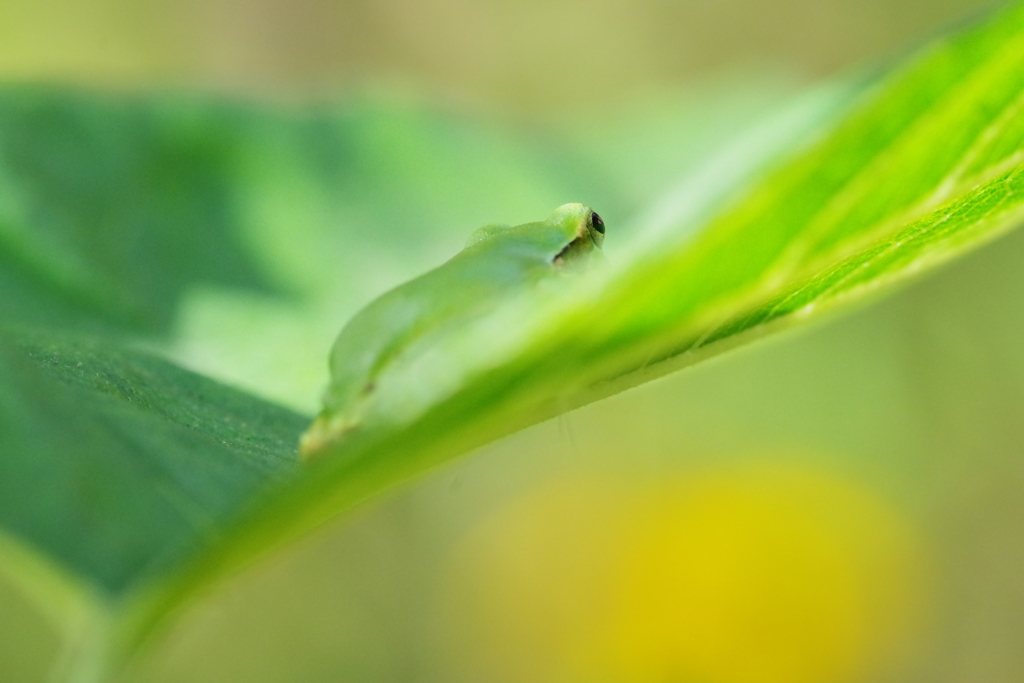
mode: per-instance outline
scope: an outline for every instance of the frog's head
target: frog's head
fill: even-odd
[[[556,263],[571,261],[590,256],[595,252],[600,252],[603,244],[605,233],[605,225],[600,216],[587,206],[575,202],[558,207],[547,221],[560,227],[569,240],[566,245],[555,258]]]

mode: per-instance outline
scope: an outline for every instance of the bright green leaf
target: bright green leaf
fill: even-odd
[[[341,440],[323,458],[307,499],[323,499],[323,515],[374,488],[510,431],[663,374],[841,302],[852,302],[993,238],[1016,225],[1024,215],[1024,148],[1018,115],[1024,93],[1024,6],[1018,5],[982,25],[934,45],[871,91],[833,130],[773,170],[748,191],[729,202],[694,238],[681,229],[664,233],[618,262],[611,272],[587,279],[572,295],[555,298],[527,295],[431,347],[404,359],[388,385],[377,386],[380,408],[372,428]]]

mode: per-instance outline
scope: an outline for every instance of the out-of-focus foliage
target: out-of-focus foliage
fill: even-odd
[[[238,128],[245,120],[240,111],[206,109],[201,117],[187,103],[153,102],[141,98],[105,97],[70,91],[21,87],[3,90],[0,99],[0,318],[51,327],[104,326],[138,331],[167,333],[184,288],[199,282],[266,290],[269,284],[239,239],[237,207],[232,192],[240,139]]]

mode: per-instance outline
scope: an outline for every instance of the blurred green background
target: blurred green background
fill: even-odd
[[[463,681],[467,683],[537,681],[1018,681],[1024,673],[1024,471],[1019,460],[1024,400],[1023,236],[1013,235],[874,305],[734,353],[526,430],[397,490],[254,566],[189,609],[136,673],[138,681]],[[211,191],[196,214],[137,195],[115,195],[158,216],[152,254],[173,243],[193,270],[174,281],[127,270],[124,278],[141,284],[114,318],[181,363],[307,413],[315,411],[331,340],[348,316],[373,296],[446,258],[481,223],[535,220],[565,201],[587,201],[607,218],[609,258],[646,228],[666,195],[717,150],[831,75],[890,64],[935,33],[962,24],[994,3],[971,0],[733,0],[565,2],[281,2],[13,2],[0,4],[0,75],[7,83],[75,86],[67,106],[9,87],[0,107],[4,158],[26,177],[53,179],[55,171],[16,145],[38,121],[71,120],[101,140],[83,156],[109,152],[96,130],[164,131],[133,143],[149,152],[138,168],[229,168],[234,186],[191,176],[182,192]],[[0,681],[42,681],[59,642],[31,606],[11,585],[0,583]],[[120,262],[114,233],[89,244],[100,261]],[[221,243],[177,241],[177,225],[201,226]],[[110,207],[41,195],[37,202],[108,214]],[[208,253],[236,254],[236,261],[201,262]],[[110,167],[136,169],[111,151]],[[79,277],[71,259],[60,282]],[[136,95],[159,92],[157,105]],[[118,182],[130,191],[134,170]],[[180,150],[202,150],[199,163]]]

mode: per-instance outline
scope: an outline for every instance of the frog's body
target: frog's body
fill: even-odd
[[[360,425],[364,407],[373,398],[378,377],[387,371],[392,360],[435,331],[450,331],[494,308],[500,301],[589,260],[592,254],[599,253],[604,234],[603,221],[587,207],[576,203],[560,206],[546,221],[513,226],[490,225],[475,231],[464,250],[439,267],[380,296],[355,315],[338,336],[330,356],[331,382],[325,395],[323,411],[303,438],[302,452],[307,457]]]

